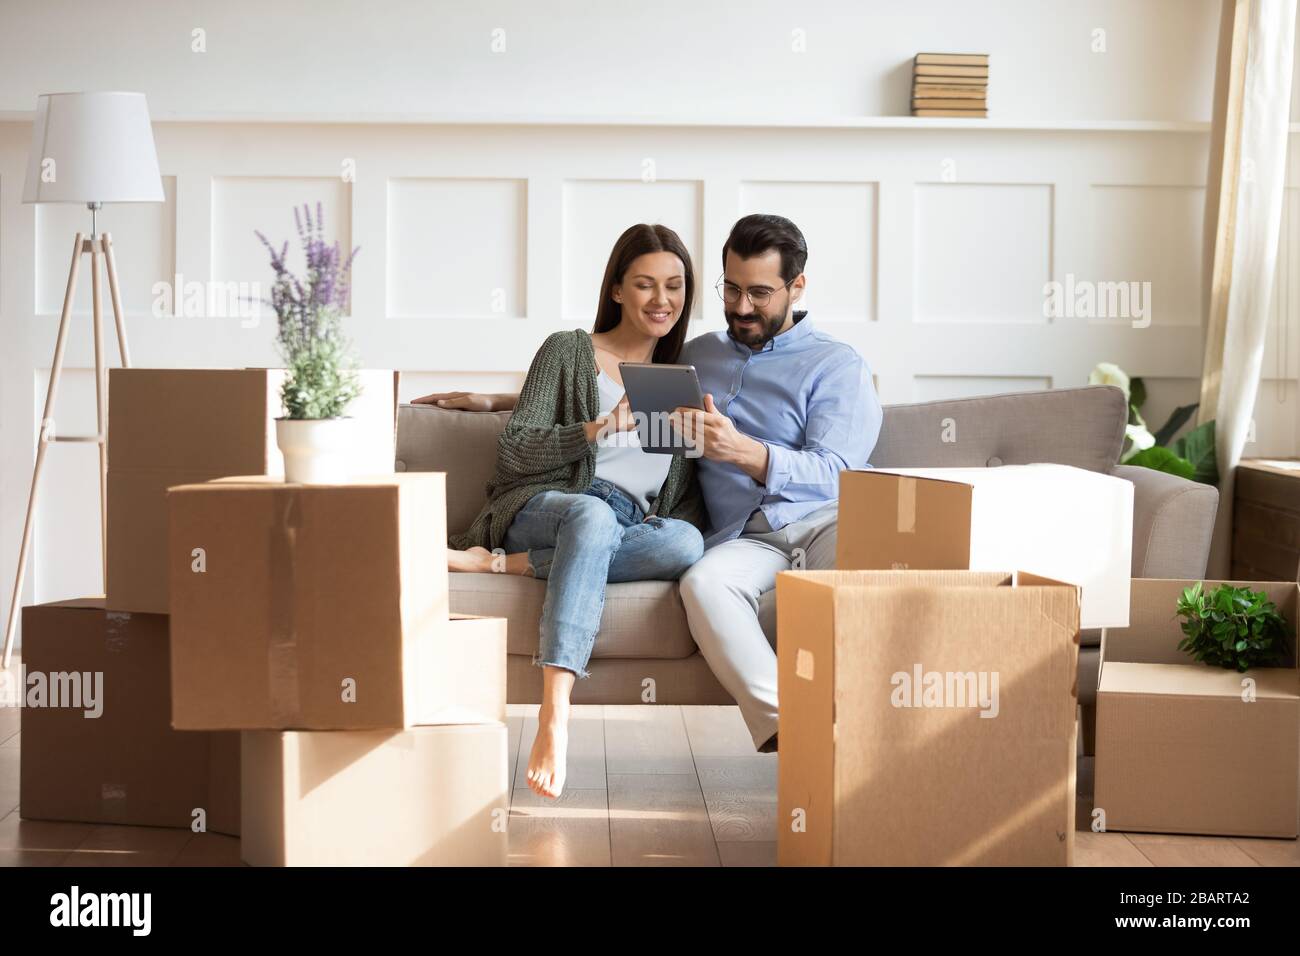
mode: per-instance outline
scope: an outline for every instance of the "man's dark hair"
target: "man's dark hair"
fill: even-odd
[[[723,260],[724,270],[728,251],[734,252],[742,259],[750,259],[774,249],[780,252],[782,279],[788,283],[804,271],[808,252],[805,238],[797,226],[787,218],[771,214],[753,214],[741,218],[734,226],[723,248]]]

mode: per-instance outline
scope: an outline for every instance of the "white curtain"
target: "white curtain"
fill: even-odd
[[[1233,477],[1243,452],[1258,391],[1276,263],[1284,191],[1297,0],[1225,0],[1216,84],[1216,96],[1207,187],[1207,248],[1211,251],[1206,349],[1199,421],[1215,420],[1220,499],[1207,576],[1221,579],[1230,577]]]

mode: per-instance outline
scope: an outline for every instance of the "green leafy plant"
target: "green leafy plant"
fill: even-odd
[[[350,267],[359,248],[343,259],[337,242],[327,243],[324,237],[322,208],[318,202],[314,222],[309,205],[293,212],[307,265],[306,278],[300,279],[287,268],[288,241],[277,251],[260,231],[254,232],[269,252],[275,276],[270,303],[277,315],[277,345],[289,373],[280,392],[288,419],[324,419],[341,417],[360,392],[357,363],[342,332],[341,317],[348,300]]]
[[[1215,444],[1215,426],[1213,420],[1199,424],[1175,441],[1173,436],[1191,420],[1200,403],[1176,407],[1164,425],[1151,433],[1140,412],[1148,397],[1144,382],[1140,377],[1130,377],[1115,363],[1100,363],[1089,373],[1090,384],[1106,384],[1122,388],[1128,400],[1129,414],[1126,430],[1127,446],[1120,459],[1121,463],[1167,472],[1202,483],[1217,485],[1218,478]]]
[[[1185,636],[1177,647],[1188,653],[1198,662],[1243,672],[1253,667],[1274,666],[1283,662],[1288,646],[1287,623],[1264,592],[1253,592],[1248,588],[1223,584],[1206,593],[1199,581],[1191,587],[1184,589],[1177,604],[1177,615],[1183,618],[1181,627]]]

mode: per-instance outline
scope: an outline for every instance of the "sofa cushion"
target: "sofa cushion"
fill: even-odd
[[[497,456],[497,441],[510,417],[510,412],[486,413],[442,409],[436,406],[403,404],[398,409],[395,467],[397,471],[425,472],[440,471],[446,473],[447,523],[448,534],[458,534],[468,529],[486,501],[486,487],[495,472]]]
[[[599,631],[592,653],[593,658],[633,658],[682,659],[696,653],[697,647],[689,631],[676,582],[645,581],[609,584]],[[454,572],[450,574],[450,610],[455,613],[508,618],[507,644],[509,653],[530,656],[536,653],[539,638],[538,629],[546,588],[544,580],[516,575]]]
[[[1123,444],[1128,411],[1123,391],[1111,385],[1014,393],[885,407],[881,433],[869,461],[876,467],[962,467],[1043,462],[1063,464],[1105,473],[1115,465]]]

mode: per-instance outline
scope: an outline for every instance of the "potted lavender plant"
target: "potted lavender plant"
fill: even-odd
[[[288,372],[280,392],[286,416],[276,419],[277,442],[285,461],[285,481],[305,483],[332,483],[349,477],[349,454],[353,445],[351,421],[344,413],[360,391],[355,358],[342,332],[341,315],[347,303],[351,263],[359,248],[343,260],[338,243],[324,241],[322,206],[317,202],[315,221],[307,204],[294,214],[306,261],[306,278],[296,277],[287,267],[288,240],[277,251],[260,231],[254,232],[269,252],[275,276],[270,303],[277,317],[277,346]]]

